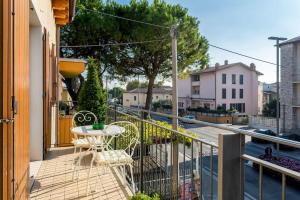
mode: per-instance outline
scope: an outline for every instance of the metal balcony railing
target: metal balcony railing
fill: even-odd
[[[285,139],[278,137],[261,134],[247,130],[224,125],[186,119],[184,120],[193,123],[193,127],[206,127],[205,134],[211,139],[210,132],[218,130],[218,135],[217,144],[211,141],[199,138],[202,133],[197,132],[197,136],[194,129],[187,129],[184,134],[181,128],[177,131],[172,129],[166,125],[175,116],[141,109],[130,108],[117,105],[113,105],[108,109],[107,116],[107,123],[124,120],[130,121],[134,123],[139,127],[140,133],[140,143],[134,154],[134,179],[138,190],[148,194],[158,193],[162,199],[219,199],[226,200],[275,198],[284,200],[288,198],[300,198],[300,190],[298,187],[300,180],[300,169],[295,169],[296,161],[293,166],[286,166],[280,163],[279,160],[287,158],[292,161],[291,155],[283,151],[277,151],[273,148],[274,156],[268,157],[261,156],[268,152],[266,147],[273,147],[277,142],[280,147],[300,149],[300,142]],[[248,138],[256,138],[270,143],[267,145],[260,145],[244,142]],[[165,124],[160,123],[154,120],[155,116],[165,119]],[[278,180],[281,185],[281,190],[275,189],[272,184],[278,185]],[[114,144],[116,149],[118,146],[117,139]],[[258,183],[253,185],[253,181],[256,180]],[[181,117],[177,117],[178,120],[183,120]],[[77,108],[72,107],[71,111]],[[143,119],[146,115],[147,119]]]

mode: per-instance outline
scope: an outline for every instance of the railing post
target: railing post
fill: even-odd
[[[118,121],[117,120],[117,104],[114,104],[114,122]],[[114,148],[116,151],[117,147],[117,139],[115,136],[114,141]]]
[[[244,135],[240,134],[232,133],[227,133],[223,134],[219,134],[218,139],[218,200],[244,200],[244,162],[241,158],[244,148]]]
[[[144,190],[144,184],[143,186],[144,180],[144,121],[142,117],[143,117],[143,112],[141,112],[141,117],[142,115],[140,123],[141,126],[140,129],[140,192],[143,192]]]
[[[118,105],[114,104],[114,122],[118,121],[117,120],[117,106]]]

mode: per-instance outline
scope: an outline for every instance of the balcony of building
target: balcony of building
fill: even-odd
[[[72,180],[73,166],[72,162],[78,155],[73,153],[73,149],[71,145],[72,135],[70,131],[72,115],[75,111],[71,109],[66,112],[61,110],[59,120],[60,124],[56,148],[51,148],[41,165],[31,189],[30,198],[35,199],[129,199],[133,194],[133,190],[142,191],[148,195],[157,194],[163,199],[244,199],[259,199],[263,196],[267,199],[291,199],[300,197],[300,190],[294,185],[300,181],[300,173],[294,169],[276,163],[265,154],[266,148],[271,145],[259,145],[251,142],[251,137],[266,141],[299,149],[300,143],[279,138],[260,134],[245,130],[232,127],[193,120],[183,125],[176,131],[169,126],[162,125],[154,119],[150,120],[142,120],[139,116],[150,111],[133,108],[111,107],[107,114],[107,124],[117,121],[129,121],[136,124],[140,132],[140,141],[132,157],[134,160],[133,169],[135,188],[132,188],[128,168],[123,171],[116,167],[109,168],[109,170],[98,169],[93,171],[90,180],[90,192],[86,194],[87,182],[87,176],[90,163],[91,155],[87,154],[82,162],[77,179]],[[279,151],[274,153],[282,159],[291,158],[285,151]],[[170,115],[151,112],[151,116],[161,116],[160,120],[173,117]],[[122,175],[125,171],[126,183],[122,182]],[[190,129],[188,124],[193,124]]]
[[[104,170],[100,168],[99,170],[103,170],[102,172],[93,170],[90,179],[90,194],[87,195],[86,191],[87,183],[87,176],[91,159],[91,155],[85,156],[80,167],[78,176],[73,180],[73,168],[74,170],[73,160],[74,156],[78,156],[78,154],[73,155],[73,147],[62,147],[58,148],[53,148],[49,150],[44,161],[43,160],[38,170],[30,190],[30,199],[35,200],[41,199],[46,200],[75,199],[113,199],[117,200],[122,199],[127,199],[132,196],[132,192],[127,185],[123,185],[120,181],[120,173],[115,169]]]

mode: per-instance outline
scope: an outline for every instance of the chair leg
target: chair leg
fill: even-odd
[[[74,147],[73,160],[72,164],[72,168],[74,168],[75,160],[76,149],[77,149],[75,145]]]
[[[78,160],[75,165],[75,167],[73,171],[72,181],[73,179],[74,181],[74,178],[75,172],[78,180],[80,168],[79,170],[77,169],[80,167],[82,158],[82,147],[80,147],[79,150],[79,156]]]
[[[93,167],[93,163],[95,158],[95,153],[93,153],[93,156],[91,162],[89,171],[87,179],[87,183],[86,194],[88,197],[89,189],[89,176],[90,178],[91,171]]]
[[[133,168],[131,164],[129,165],[130,169],[131,179],[132,186],[133,194],[135,194],[135,185],[133,175]]]

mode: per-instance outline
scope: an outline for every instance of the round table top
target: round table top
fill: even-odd
[[[83,126],[73,127],[71,130],[72,133],[84,136],[114,136],[119,135],[125,131],[125,129],[126,128],[122,127],[116,125],[113,125],[108,128],[108,125],[105,125],[103,130],[94,130],[92,126],[93,125],[88,125],[90,126]]]

